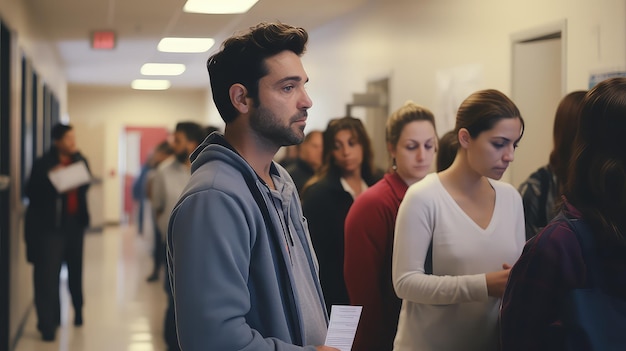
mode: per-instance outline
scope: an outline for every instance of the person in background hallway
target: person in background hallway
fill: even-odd
[[[304,29],[280,23],[261,23],[245,32],[231,37],[223,43],[220,51],[209,58],[207,63],[214,102],[226,125],[224,134],[212,133],[193,154],[191,179],[172,214],[168,234],[168,265],[172,273],[173,291],[176,307],[176,320],[181,348],[186,351],[221,350],[295,350],[339,351],[323,345],[325,339],[328,320],[317,275],[317,264],[295,186],[285,169],[272,160],[280,147],[303,142],[307,111],[313,105],[304,87],[308,79],[300,59],[309,36]]]
[[[322,158],[323,140],[321,131],[311,131],[306,135],[304,140],[298,147],[298,159],[293,163],[287,167],[285,167],[287,171],[291,176],[299,193],[301,192],[304,185],[315,173],[318,170],[322,163]]]
[[[189,180],[191,176],[191,163],[189,156],[205,138],[205,129],[195,122],[179,122],[175,129],[172,148],[176,159],[166,166],[158,170],[151,185],[151,202],[156,215],[157,226],[161,233],[167,233],[169,219],[172,211]],[[174,305],[171,289],[169,275],[166,273],[165,288],[168,298],[168,304],[164,321],[164,337],[169,351],[180,350],[176,331]],[[164,244],[160,248],[165,248]]]
[[[291,145],[283,147],[283,155],[278,162],[279,164],[285,168],[286,168],[292,165],[297,162],[298,158],[298,145]]]
[[[137,212],[137,231],[139,235],[143,235],[143,233],[145,202],[147,200],[146,191],[146,185],[147,175],[151,169],[150,160],[149,158],[141,167],[139,175],[134,179],[131,190],[132,190],[132,196],[133,200],[137,203],[138,207]]]
[[[174,152],[168,141],[163,141],[155,148],[147,163],[148,170],[141,180],[141,174],[137,181],[138,184],[143,184],[145,201],[149,201],[150,205],[150,215],[154,234],[153,255],[153,272],[145,279],[149,282],[157,281],[165,258],[165,250],[163,234],[156,224],[156,219],[152,210],[152,183],[159,167],[165,166],[164,162],[172,156]]]
[[[458,149],[458,143],[457,134],[453,129],[444,134],[438,141],[438,147],[436,159],[436,169],[438,173],[450,167],[455,159]]]
[[[387,147],[392,159],[392,170],[381,180],[358,197],[348,212],[345,223],[345,247],[344,270],[346,286],[351,304],[363,307],[352,351],[390,351],[393,347],[393,341],[396,333],[401,301],[394,292],[391,275],[392,250],[395,224],[398,208],[408,187],[425,177],[431,167],[437,147],[437,136],[433,114],[425,108],[408,101],[404,106],[392,114],[387,121],[386,132]]]
[[[167,233],[169,218],[170,214],[187,183],[191,174],[191,164],[189,157],[192,152],[203,140],[205,136],[205,131],[200,125],[194,122],[179,122],[175,129],[172,147],[175,157],[174,161],[157,171],[151,185],[151,203],[156,215],[158,229],[163,233]]]
[[[497,347],[497,323],[500,301],[512,264],[517,260],[524,244],[524,221],[521,195],[510,184],[498,181],[514,158],[514,151],[523,134],[524,122],[517,107],[508,97],[496,90],[483,90],[471,94],[461,105],[457,113],[455,130],[459,145],[455,160],[449,168],[439,173],[431,173],[408,189],[398,211],[393,252],[392,274],[396,293],[403,300],[394,347],[396,351],[414,350],[427,351],[495,351]]]
[[[565,183],[567,172],[572,151],[571,145],[578,130],[579,110],[586,91],[576,91],[566,95],[559,104],[555,116],[553,131],[553,148],[550,154],[549,163],[531,174],[527,180],[519,186],[519,191],[522,196],[524,208],[527,240],[534,236],[541,229],[557,214],[556,202],[562,192],[561,185]]]
[[[35,305],[38,319],[37,327],[45,341],[51,341],[55,339],[56,330],[60,323],[60,310],[59,277],[62,264],[66,263],[68,270],[68,283],[74,310],[74,326],[81,326],[83,322],[82,308],[84,303],[82,281],[84,231],[89,226],[89,216],[86,197],[89,184],[85,184],[62,193],[58,192],[49,179],[48,173],[81,161],[88,167],[87,161],[80,153],[76,145],[75,132],[71,125],[56,124],[51,131],[53,145],[48,152],[35,161],[25,188],[29,202],[25,219],[25,232],[28,262],[33,263]]]
[[[501,312],[501,346],[503,351],[519,350],[554,351],[566,350],[559,308],[566,295],[574,289],[589,287],[589,275],[579,241],[568,221],[577,221],[585,224],[593,238],[596,266],[604,273],[604,294],[626,301],[626,216],[626,149],[622,143],[626,132],[626,78],[611,78],[600,83],[589,91],[583,99],[577,125],[578,132],[575,137],[565,183],[560,183],[564,194],[560,214],[535,236],[528,241],[520,258],[511,270],[510,278],[504,294]],[[580,343],[577,349],[590,350],[590,346]],[[620,323],[606,320],[607,323]]]
[[[318,256],[320,268],[320,279],[325,298],[327,311],[330,313],[332,305],[348,305],[349,301],[344,279],[344,222],[349,209],[355,198],[381,178],[375,175],[373,164],[373,153],[369,137],[361,120],[351,117],[343,117],[329,122],[323,137],[323,164],[318,174],[312,178],[302,191],[302,203],[304,214],[308,221],[313,245]]]

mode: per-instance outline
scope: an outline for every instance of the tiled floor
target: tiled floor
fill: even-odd
[[[36,317],[34,307],[30,312],[22,336],[17,344],[16,351],[165,351],[163,336],[163,318],[166,306],[166,296],[163,286],[163,271],[159,282],[147,283],[145,279],[153,268],[150,256],[151,244],[151,236],[138,236],[135,229],[131,226],[106,228],[102,234],[87,234],[85,240],[84,281],[85,304],[84,309],[84,325],[80,327],[73,327],[73,313],[66,284],[66,273],[62,271],[62,326],[58,329],[55,342],[43,342],[36,328]]]

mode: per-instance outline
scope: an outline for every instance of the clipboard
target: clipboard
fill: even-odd
[[[91,182],[91,175],[86,165],[82,160],[50,172],[48,174],[49,179],[55,188],[59,193],[63,193],[69,190],[74,189]]]

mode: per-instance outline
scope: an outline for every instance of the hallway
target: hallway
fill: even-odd
[[[165,350],[163,338],[163,321],[166,305],[166,294],[163,287],[163,271],[159,281],[151,283],[145,281],[152,269],[152,260],[150,254],[152,239],[150,235],[138,236],[134,226],[107,227],[103,233],[90,233],[85,236],[84,277],[84,293],[85,297],[84,316],[84,325],[80,327],[73,327],[74,315],[67,287],[66,270],[61,272],[61,326],[57,332],[55,342],[43,342],[36,326],[36,316],[34,306],[30,311],[22,334],[14,351],[102,351],[106,350],[127,351],[160,351]]]

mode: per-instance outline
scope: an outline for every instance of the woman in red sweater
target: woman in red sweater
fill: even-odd
[[[397,327],[401,301],[394,292],[391,276],[392,251],[395,222],[399,206],[409,186],[420,180],[430,171],[437,145],[437,137],[433,113],[428,110],[412,102],[408,102],[391,115],[387,122],[386,135],[388,150],[392,160],[392,171],[357,198],[348,213],[345,223],[345,242],[344,273],[346,286],[351,304],[364,306],[352,350],[357,351],[373,350],[378,351],[392,350]]]

